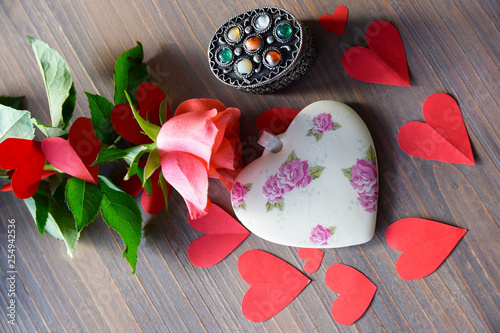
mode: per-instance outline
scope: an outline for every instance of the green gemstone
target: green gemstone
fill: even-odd
[[[221,63],[225,64],[230,62],[232,60],[233,56],[231,49],[225,48],[221,50],[218,55],[218,59]]]
[[[284,40],[289,38],[292,34],[292,28],[288,23],[284,23],[277,26],[276,33],[277,37]]]

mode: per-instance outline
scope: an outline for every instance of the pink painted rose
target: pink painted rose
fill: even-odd
[[[268,178],[264,186],[263,187],[263,192],[267,199],[269,203],[274,204],[282,201],[285,190],[281,185],[276,175],[275,175]]]
[[[239,206],[240,205],[244,202],[244,198],[248,192],[248,190],[246,186],[238,182],[236,182],[232,188],[231,197],[232,204],[235,206]]]
[[[376,211],[377,205],[378,191],[375,191],[373,194],[359,193],[358,201],[366,212],[371,213]]]
[[[312,244],[317,245],[326,245],[332,234],[331,230],[320,225],[317,225],[317,226],[313,228],[309,237],[310,240]]]
[[[357,159],[356,164],[352,166],[351,172],[352,186],[358,193],[363,193],[368,196],[372,196],[378,191],[377,186],[377,176],[376,163],[373,161],[368,161],[361,159]]]
[[[308,171],[309,166],[307,161],[302,161],[299,159],[294,159],[282,164],[279,169],[277,175],[279,182],[286,192],[291,191],[294,187],[304,188],[311,182],[312,178],[309,170]]]
[[[322,134],[333,129],[335,124],[330,113],[321,113],[313,118],[312,121],[312,131],[317,134]]]

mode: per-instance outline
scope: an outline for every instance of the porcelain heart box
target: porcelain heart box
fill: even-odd
[[[298,114],[285,132],[277,137],[282,144],[281,150],[274,153],[266,149],[261,157],[252,162],[241,171],[237,177],[231,192],[232,205],[238,218],[249,230],[258,236],[269,241],[290,246],[324,248],[342,247],[364,243],[372,238],[375,228],[378,197],[378,177],[376,156],[373,142],[367,127],[355,111],[346,105],[335,101],[320,101],[307,106]]]

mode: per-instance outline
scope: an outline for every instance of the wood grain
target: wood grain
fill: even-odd
[[[145,216],[144,234],[138,253],[137,272],[132,276],[127,262],[122,258],[123,244],[120,237],[99,218],[83,231],[73,259],[67,256],[62,242],[40,235],[24,203],[9,193],[0,193],[0,308],[0,332],[307,332],[492,332],[500,330],[500,137],[500,70],[500,3],[496,1],[423,0],[419,1],[374,0],[348,3],[349,15],[345,35],[337,36],[321,28],[317,20],[324,13],[332,13],[342,2],[321,0],[292,1],[188,0],[183,1],[63,0],[0,1],[0,95],[26,95],[25,107],[42,122],[50,121],[43,82],[25,35],[41,38],[61,53],[70,66],[77,91],[76,116],[90,116],[84,92],[97,93],[111,99],[113,94],[113,65],[119,54],[141,41],[153,80],[164,89],[170,89],[170,104],[174,108],[188,98],[211,97],[242,110],[241,127],[245,163],[261,155],[255,121],[259,114],[272,107],[288,107],[300,109],[317,100],[332,99],[347,103],[359,113],[370,129],[378,152],[380,183],[380,197],[376,234],[370,242],[359,246],[327,250],[320,270],[309,277],[314,281],[287,307],[265,323],[251,323],[242,316],[240,303],[248,286],[237,271],[237,260],[246,250],[259,249],[270,252],[300,269],[303,263],[294,248],[272,244],[252,235],[221,263],[209,268],[195,268],[185,254],[190,242],[200,236],[186,221],[187,208],[177,193],[171,195],[169,215]],[[211,73],[207,65],[206,48],[214,31],[228,19],[246,10],[265,5],[276,5],[291,11],[311,29],[317,43],[317,60],[311,71],[293,86],[271,95],[250,95],[225,87]],[[461,109],[471,141],[476,161],[475,166],[457,165],[413,158],[402,152],[397,143],[397,134],[402,125],[410,121],[423,121],[422,103],[430,94],[444,91],[456,99]],[[400,253],[386,245],[384,233],[389,224],[406,217],[429,218],[469,230],[446,261],[431,276],[415,281],[405,281],[399,278],[394,265]],[[343,52],[353,45],[366,46],[364,35],[368,25],[375,20],[387,20],[398,28],[406,50],[412,86],[408,88],[370,84],[352,79],[343,70],[341,60]],[[331,265],[340,262],[355,267],[371,279],[379,288],[366,314],[352,326],[341,326],[333,320],[329,309],[337,296],[324,283],[325,272]],[[16,219],[16,279],[17,327],[7,324],[7,225],[9,219]],[[229,195],[219,183],[211,181],[210,194],[211,200],[231,212]]]

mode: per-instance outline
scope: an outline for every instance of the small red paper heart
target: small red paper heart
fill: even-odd
[[[299,248],[298,252],[298,256],[306,261],[304,264],[304,269],[307,273],[312,274],[318,270],[321,264],[324,254],[324,252],[318,249],[314,248]]]
[[[342,325],[349,325],[353,323],[361,317],[367,309],[373,298],[377,289],[376,285],[360,272],[349,266],[342,264],[334,264],[326,271],[325,280],[329,288],[333,291],[340,294],[338,298],[333,302],[331,310],[332,315],[335,321]]]
[[[193,220],[188,216],[189,225],[206,235],[198,238],[191,243],[188,248],[187,253],[193,265],[197,267],[207,267],[212,266],[220,262],[228,255],[242,242],[247,238],[250,233],[237,221],[215,204],[212,204],[207,214],[201,218]]]
[[[277,135],[285,132],[290,124],[296,116],[300,111],[295,109],[285,108],[272,108],[259,115],[256,122],[258,131],[262,134],[264,130],[272,134]]]
[[[403,251],[396,264],[396,268],[399,275],[406,280],[416,280],[427,276],[435,271],[448,256],[460,240],[468,230],[429,220],[417,218],[407,218],[398,221],[390,225],[386,231],[386,240],[388,245],[396,250]]]
[[[406,57],[403,43],[397,28],[390,23],[385,21],[376,21],[369,26],[366,33],[366,40],[369,48],[359,47],[351,47],[343,54],[342,63],[345,70],[351,77],[366,82],[391,85],[410,86],[410,81],[409,77]]]
[[[296,269],[292,266],[281,259],[270,254],[259,250],[249,250],[240,256],[238,263],[238,269],[242,278],[251,285],[244,296],[242,302],[242,310],[244,317],[253,322],[262,322],[272,317],[278,313],[297,297],[300,292],[306,287],[310,280]]]
[[[475,163],[469,139],[460,109],[456,101],[450,95],[443,93],[438,93],[430,96],[426,99],[423,105],[423,115],[427,123],[417,122],[410,122],[403,125],[398,134],[398,142],[403,151],[412,156],[446,162],[474,165]]]
[[[40,142],[31,140],[13,138],[9,138],[0,143],[0,168],[7,170],[15,170],[12,176],[11,188],[16,196],[21,199],[25,199],[31,197],[36,193],[43,175],[43,170],[46,159],[42,151]]]
[[[96,159],[101,147],[100,141],[97,138],[94,133],[91,120],[84,117],[79,117],[70,128],[67,141],[59,137],[52,137],[44,139],[41,144],[43,152],[51,165],[60,170],[70,175],[97,185],[97,183],[99,165],[90,166]]]
[[[338,35],[343,35],[344,33],[347,20],[348,16],[348,10],[346,6],[340,6],[335,9],[333,16],[329,14],[325,14],[321,16],[319,20],[320,26]]]

